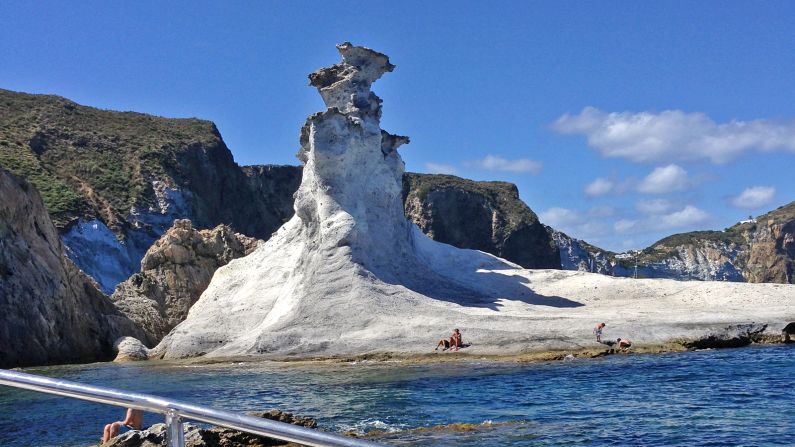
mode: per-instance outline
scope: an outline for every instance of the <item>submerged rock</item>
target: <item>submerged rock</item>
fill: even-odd
[[[142,328],[146,335],[145,342],[152,347],[186,317],[190,308],[206,288],[217,268],[253,251],[259,241],[234,232],[227,225],[220,225],[211,230],[196,230],[189,220],[175,220],[172,226],[147,252],[141,262],[141,272],[134,275],[118,286],[111,298],[119,309]]]

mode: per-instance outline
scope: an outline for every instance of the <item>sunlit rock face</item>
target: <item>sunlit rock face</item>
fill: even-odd
[[[371,84],[394,67],[385,55],[346,43],[338,46],[343,59],[342,63],[318,71],[310,75],[310,83],[318,89],[328,107],[327,111],[313,115],[308,119],[301,132],[301,146],[298,157],[305,165],[301,184],[295,196],[295,210],[308,239],[320,250],[348,248],[354,262],[372,268],[381,267],[392,262],[395,257],[406,257],[409,253],[409,224],[403,214],[401,181],[405,165],[397,152],[397,147],[408,141],[407,137],[394,136],[380,129],[381,101],[370,89]]]
[[[746,285],[722,285],[721,293],[711,294],[715,285],[703,283],[683,285],[672,281],[618,279],[592,273],[551,270],[525,270],[512,263],[483,252],[457,248],[431,240],[405,218],[402,201],[403,162],[396,148],[409,140],[380,130],[381,101],[369,88],[379,77],[395,68],[384,54],[346,43],[338,46],[342,62],[309,75],[311,84],[319,89],[328,109],[309,117],[300,134],[299,158],[304,164],[301,183],[295,196],[295,215],[256,250],[216,270],[208,287],[183,320],[148,354],[150,358],[263,355],[275,358],[347,355],[377,352],[415,353],[428,351],[455,327],[461,327],[465,340],[473,343],[468,352],[483,354],[515,353],[534,350],[582,348],[590,339],[594,321],[610,321],[610,329],[639,343],[660,343],[675,337],[692,338],[739,321],[777,321],[795,314],[786,292],[759,286],[767,293],[752,307],[737,304],[751,291]]]
[[[330,335],[364,329],[361,339],[378,336],[374,319],[399,317],[401,307],[394,302],[399,296],[442,295],[462,301],[479,299],[483,294],[466,283],[478,281],[453,279],[443,272],[463,273],[469,264],[516,267],[492,256],[469,250],[462,251],[427,239],[404,215],[402,199],[403,162],[396,149],[409,139],[380,130],[381,100],[369,90],[373,82],[394,68],[386,55],[347,43],[338,46],[343,62],[309,75],[311,85],[317,87],[327,106],[327,111],[311,115],[301,130],[298,157],[304,164],[302,181],[295,196],[295,216],[255,252],[218,270],[208,288],[183,322],[155,349],[168,357],[208,354],[226,355],[295,351],[308,352],[325,350]],[[440,253],[434,247],[467,253],[468,261],[456,266],[456,257]],[[295,326],[295,319],[301,321],[300,335],[283,329]],[[352,311],[363,312],[363,316],[343,324]],[[369,316],[366,309],[380,310]],[[362,340],[350,340],[353,346]]]
[[[95,284],[64,255],[64,248],[37,190],[28,182],[0,168],[0,276],[0,367],[6,368],[54,363],[70,363],[110,359],[113,354],[113,341],[121,334],[141,336],[134,324],[119,312],[97,288]]]

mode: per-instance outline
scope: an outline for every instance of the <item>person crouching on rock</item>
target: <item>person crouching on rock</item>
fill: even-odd
[[[616,342],[616,347],[623,352],[627,352],[632,345],[632,344],[631,340],[618,338]]]
[[[443,346],[443,351],[448,349],[457,351],[462,345],[462,337],[460,331],[456,328],[449,339],[441,339],[437,344],[435,351],[441,346]]]
[[[135,409],[128,408],[125,419],[122,421],[113,422],[104,426],[102,441],[103,444],[107,442],[111,439],[124,432],[130,430],[141,430],[143,427],[143,411]]]

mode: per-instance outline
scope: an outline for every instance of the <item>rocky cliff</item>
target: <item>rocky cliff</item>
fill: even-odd
[[[613,278],[596,274],[546,269],[529,270],[481,251],[456,248],[430,239],[405,217],[403,201],[403,163],[396,146],[409,140],[380,130],[381,101],[369,88],[379,77],[395,68],[384,54],[346,43],[338,46],[342,62],[311,74],[309,83],[317,88],[328,108],[309,117],[301,132],[299,158],[304,165],[301,183],[295,195],[295,215],[264,243],[247,256],[233,260],[219,269],[186,318],[147,354],[152,358],[260,355],[278,358],[352,355],[389,352],[410,353],[428,352],[437,340],[455,327],[463,328],[467,351],[477,355],[556,349],[581,349],[587,342],[594,321],[609,320],[611,329],[642,344],[665,343],[675,339],[693,339],[739,322],[756,321],[778,332],[795,316],[790,286]]]
[[[245,172],[236,164],[213,123],[196,119],[169,119],[131,112],[115,112],[86,107],[56,96],[26,94],[0,90],[0,166],[27,179],[40,190],[45,204],[62,235],[69,257],[83,270],[98,282],[106,293],[110,293],[117,284],[136,272],[146,250],[168,229],[175,218],[189,218],[199,228],[209,228],[225,222],[238,231],[254,237],[266,238],[283,223],[271,204],[259,199],[263,189],[251,188],[252,183],[263,185],[261,172]]]
[[[175,220],[172,227],[152,245],[141,261],[141,271],[118,285],[111,298],[116,306],[145,332],[143,341],[151,347],[161,340],[170,330],[185,318],[190,308],[206,288],[216,269],[234,259],[250,253],[259,241],[234,232],[224,224],[210,230],[196,230],[189,220]]]
[[[490,253],[528,268],[561,268],[559,250],[547,230],[539,221],[536,215],[519,197],[518,190],[514,184],[503,182],[478,182],[447,175],[430,175],[406,173],[403,177],[403,196],[406,216],[432,239],[461,248],[476,249]]]
[[[53,363],[73,363],[113,358],[113,341],[121,334],[141,335],[82,272],[64,254],[64,248],[39,194],[32,185],[0,168],[0,277],[0,368]]]
[[[550,229],[561,252],[561,263],[564,269],[597,272],[615,276],[649,278],[665,278],[681,280],[711,280],[741,282],[795,283],[795,201],[751,220],[739,223],[722,231],[700,231],[671,235],[639,251],[618,254],[604,250]]]
[[[562,232],[553,229],[553,228],[546,226],[546,229],[557,246],[560,254],[560,264],[562,269],[613,275],[615,259],[615,253],[600,249],[584,241],[573,238]]]
[[[293,197],[301,180],[301,166],[237,166],[212,122],[194,119],[168,119],[137,113],[108,111],[82,106],[63,98],[46,95],[33,95],[0,90],[0,165],[31,181],[42,192],[45,204],[60,231],[69,257],[108,293],[137,270],[146,251],[171,225],[174,219],[189,218],[197,228],[211,228],[224,222],[243,234],[265,239],[293,215]],[[475,248],[501,256],[527,267],[557,267],[548,237],[541,232],[535,214],[520,201],[513,185],[497,182],[451,181],[452,177],[407,174],[404,191],[409,217],[437,240],[465,248]],[[456,226],[465,221],[482,223],[476,231],[461,232]],[[465,209],[444,204],[449,199]],[[429,203],[418,202],[418,197],[430,199]]]

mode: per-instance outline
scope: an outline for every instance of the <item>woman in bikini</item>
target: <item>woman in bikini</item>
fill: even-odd
[[[459,329],[454,329],[453,333],[449,339],[441,339],[437,344],[435,351],[441,346],[443,346],[443,351],[448,349],[457,351],[462,345],[462,337]]]

